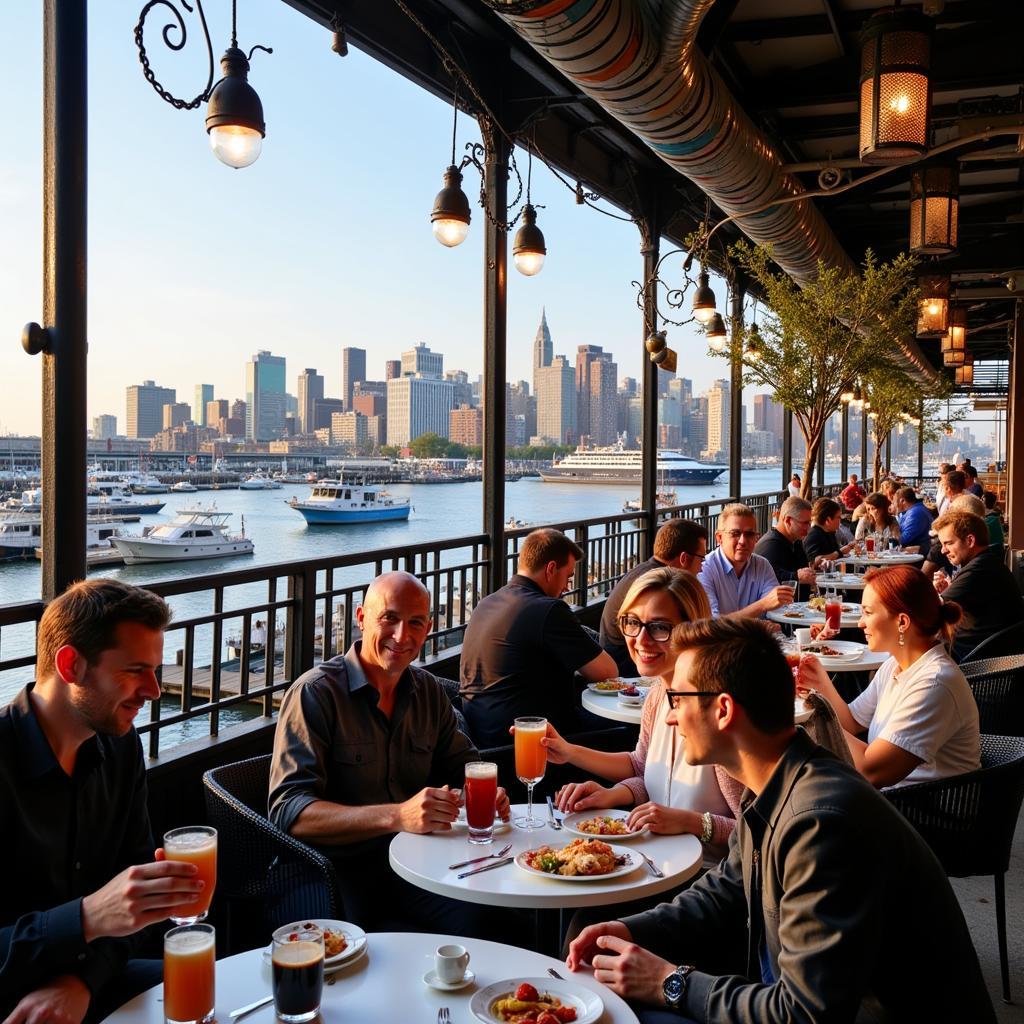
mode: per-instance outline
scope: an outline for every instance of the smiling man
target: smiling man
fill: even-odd
[[[139,931],[168,917],[176,905],[192,900],[200,887],[193,865],[166,861],[154,850],[146,802],[146,777],[141,745],[132,723],[145,703],[161,696],[156,673],[162,662],[163,634],[171,613],[163,600],[151,593],[108,578],[78,582],[46,607],[38,627],[36,677],[0,714],[0,866],[5,883],[0,893],[0,1018],[5,1024],[70,1023],[99,1020],[129,998],[161,980],[161,963],[135,959]]]

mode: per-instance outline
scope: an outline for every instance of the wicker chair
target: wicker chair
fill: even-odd
[[[1024,654],[1024,622],[1010,625],[983,640],[960,660],[962,663],[1011,655]]]
[[[925,839],[950,876],[959,877],[990,874],[994,876],[996,911],[1003,1001],[1011,1001],[1007,950],[1004,876],[1008,869],[1015,827],[1024,795],[1024,738],[983,735],[981,739],[982,769],[947,779],[887,790],[883,793]]]
[[[227,945],[232,946],[232,928],[257,927],[264,933],[257,938],[249,934],[241,948],[251,948],[255,941],[268,941],[271,930],[284,923],[307,918],[338,918],[343,916],[335,870],[328,858],[274,826],[266,816],[271,754],[214,768],[203,775],[205,799],[209,822],[219,830],[218,896],[226,911],[228,926]]]
[[[970,685],[979,709],[980,731],[985,734],[1009,736],[1024,736],[1024,654],[987,658],[980,660],[962,663],[960,667]]]

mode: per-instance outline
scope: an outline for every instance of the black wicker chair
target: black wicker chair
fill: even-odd
[[[962,663],[960,667],[970,685],[979,709],[980,731],[984,734],[1011,736],[1024,736],[1024,654],[996,657]]]
[[[887,790],[883,793],[926,840],[950,876],[959,877],[990,874],[994,876],[996,911],[1003,1001],[1011,1001],[1007,950],[1004,876],[1008,869],[1015,827],[1024,795],[1024,737],[983,736],[981,740],[982,769],[947,779]]]
[[[203,777],[208,820],[219,833],[218,897],[226,914],[229,949],[234,946],[232,931],[252,927],[260,929],[260,936],[248,935],[240,948],[251,948],[255,941],[268,941],[273,928],[292,921],[310,918],[338,918],[344,916],[334,867],[325,856],[274,826],[266,816],[271,755],[265,755],[207,770]]]
[[[1024,654],[1024,622],[1013,624],[986,638],[960,660],[962,663],[1011,655]]]

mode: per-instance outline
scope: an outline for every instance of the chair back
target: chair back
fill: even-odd
[[[1024,654],[1024,621],[1008,626],[988,637],[962,658],[961,663],[1018,654]]]
[[[1024,736],[1024,654],[1002,656],[961,663],[960,667],[970,686],[978,705],[980,731],[984,734],[1011,736]]]
[[[1005,873],[1008,869],[1014,831],[1024,795],[1024,737],[981,736],[981,769],[943,780],[885,790],[884,794],[925,839],[949,875],[959,877]]]

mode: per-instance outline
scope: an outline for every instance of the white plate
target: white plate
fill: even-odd
[[[491,1013],[491,1006],[501,997],[514,992],[523,981],[534,985],[539,994],[550,994],[559,1000],[563,1006],[574,1006],[577,1015],[576,1024],[591,1024],[600,1018],[604,1010],[603,1002],[596,992],[569,981],[550,978],[527,978],[520,977],[497,982],[476,992],[470,1002],[470,1009],[474,1016],[485,1024],[505,1024],[501,1019]]]
[[[357,925],[342,921],[326,919],[310,919],[306,921],[294,922],[293,926],[297,928],[306,923],[312,923],[323,929],[343,933],[348,941],[346,949],[333,957],[325,958],[325,970],[329,971],[333,968],[343,965],[357,958],[366,951],[366,932]],[[272,944],[263,950],[263,956],[269,962],[272,958]]]
[[[630,840],[638,837],[646,833],[647,829],[645,828],[635,832],[605,836],[581,831],[578,827],[581,822],[598,817],[612,817],[620,819],[624,822],[628,820],[628,814],[611,812],[604,813],[596,812],[575,812],[565,816],[562,820],[563,828],[574,835],[589,839],[599,839],[606,842],[611,839],[617,841]]]
[[[475,974],[471,969],[467,969],[463,978],[456,982],[446,982],[439,979],[434,969],[431,969],[424,975],[422,980],[427,986],[437,990],[449,992],[461,990],[471,984],[475,981]]]
[[[806,602],[796,602],[779,609],[780,617],[787,622],[809,622],[816,623],[825,621],[825,615],[823,610],[809,608]],[[840,620],[845,624],[855,623],[861,617],[861,605],[844,602]]]
[[[468,832],[468,826],[463,807],[460,811],[459,816],[451,824],[451,831],[456,832]],[[501,819],[496,817],[493,824],[493,834],[498,834],[508,832],[511,828],[511,822],[502,821]]]
[[[528,866],[525,862],[526,855],[532,851],[523,851],[516,855],[514,859],[515,865],[527,874],[531,876],[567,882],[582,882],[605,881],[623,876],[633,872],[643,865],[642,859],[637,854],[631,854],[628,849],[608,844],[617,857],[622,856],[628,858],[628,863],[616,868],[612,871],[601,875],[580,875],[570,876],[550,873],[538,870]],[[585,838],[605,841],[602,837],[592,836],[586,836]]]
[[[588,684],[587,689],[596,694],[603,696],[617,696],[619,689],[625,688],[630,684],[620,680],[622,684],[620,688],[612,690],[598,688],[598,682],[605,682],[608,680],[600,680],[602,681],[593,682]]]
[[[622,705],[629,707],[638,707],[644,704],[646,696],[646,691],[636,695],[626,695],[621,693],[617,695],[618,702]]]
[[[866,645],[851,641],[825,640],[822,644],[842,653],[834,656],[828,656],[817,653],[813,649],[806,652],[815,655],[824,667],[841,664],[847,664],[861,659],[867,650]]]

